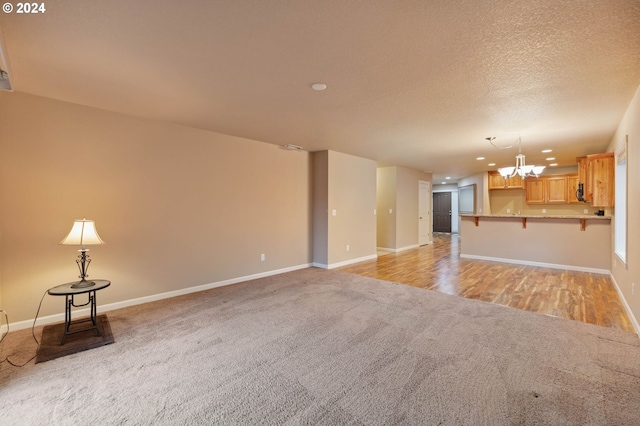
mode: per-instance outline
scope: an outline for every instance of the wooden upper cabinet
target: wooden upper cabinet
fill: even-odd
[[[489,190],[498,189],[504,189],[506,184],[505,180],[498,172],[494,171],[489,171],[488,174],[488,188]]]
[[[527,178],[525,181],[526,203],[531,204],[545,204],[545,197],[544,178]]]
[[[513,177],[506,179],[506,188],[509,189],[524,189],[524,180],[518,175],[513,176]]]
[[[610,207],[614,206],[614,182],[615,162],[614,153],[608,153],[596,154],[577,158],[579,172],[578,183],[583,183],[584,193],[584,201],[589,202],[595,207]]]
[[[576,160],[578,164],[578,183],[583,183],[583,198],[585,202],[591,202],[591,194],[589,180],[589,161],[586,156],[584,157],[578,157]]]
[[[544,178],[545,183],[546,197],[546,202],[550,204],[564,204],[568,203],[568,181],[566,176],[553,176]]]
[[[614,183],[615,163],[614,152],[587,156],[589,163],[589,168],[588,175],[591,201],[591,205],[595,207],[610,207],[614,206]]]
[[[538,178],[529,178],[525,179],[526,201],[527,204],[565,204],[569,202],[569,178],[577,179],[577,175],[554,175],[550,176],[545,176]]]
[[[519,175],[509,178],[505,179],[496,171],[488,171],[488,190],[501,189],[524,189],[524,184],[523,180]]]
[[[579,181],[579,175],[577,174],[575,175],[571,175],[567,177],[568,197],[568,203],[581,203],[577,197],[577,193]]]

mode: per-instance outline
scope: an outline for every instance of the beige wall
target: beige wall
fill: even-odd
[[[492,214],[488,191],[488,172],[483,172],[459,180],[458,187],[462,187],[474,184],[476,185],[475,194],[476,200],[475,198],[476,213],[481,214]]]
[[[375,161],[331,151],[313,153],[314,179],[321,179],[314,182],[314,199],[318,204],[314,209],[314,258],[313,262],[316,266],[330,268],[369,258],[376,258],[376,223],[374,211],[376,207],[376,165]],[[325,220],[327,224],[327,232],[323,235],[320,231]],[[325,251],[316,253],[316,248]],[[325,241],[315,243],[318,238]],[[322,198],[326,193],[326,201],[317,197]],[[325,172],[317,168],[326,168]],[[331,214],[335,209],[336,215]]]
[[[328,205],[329,201],[329,177],[328,175],[329,151],[320,151],[311,154],[313,162],[313,235],[313,263],[321,265],[329,265],[328,257],[329,251],[328,245],[329,241],[329,214],[328,216],[329,209]]]
[[[397,202],[396,197],[397,193],[396,188],[397,184],[396,179],[396,166],[390,166],[377,168],[377,247],[392,249],[396,248],[396,225],[395,214],[397,211],[396,204]],[[394,213],[389,214],[390,210]]]
[[[402,167],[397,167],[397,204],[396,248],[400,249],[417,246],[419,242],[419,180],[431,182],[433,178],[431,174],[408,168]]]
[[[431,182],[432,174],[400,166],[378,167],[377,174],[377,227],[378,233],[377,246],[383,249],[400,250],[417,246],[419,241],[419,180]]]
[[[0,94],[0,275],[1,307],[9,313],[11,322],[33,318],[43,292],[50,287],[77,279],[76,248],[57,244],[68,232],[74,219],[86,217],[94,220],[106,245],[91,248],[90,277],[112,279],[113,285],[98,294],[100,305],[302,265],[311,263],[311,169],[309,153],[287,151],[273,145],[186,127],[145,120],[19,93]],[[63,299],[46,296],[40,316],[63,312]],[[266,255],[265,262],[259,261],[262,253]]]
[[[612,139],[607,151],[618,153],[623,147],[628,134],[627,161],[627,265],[622,264],[611,250],[610,255],[612,266],[612,274],[624,298],[634,317],[636,329],[640,333],[638,323],[640,319],[640,86],[634,96],[619,126]],[[635,294],[632,294],[632,283],[636,285]],[[615,207],[612,212],[615,216]]]
[[[458,181],[458,189],[459,187],[476,184],[476,213],[481,214],[491,214],[491,204],[489,200],[489,191],[487,191],[489,183],[489,178],[487,172],[473,174],[472,175]]]

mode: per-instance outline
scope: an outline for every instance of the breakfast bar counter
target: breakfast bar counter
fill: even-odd
[[[461,257],[584,271],[608,274],[611,269],[611,217],[594,215],[507,215],[461,214]]]
[[[580,224],[582,232],[586,229],[586,224],[587,220],[603,220],[610,221],[612,217],[595,215],[524,215],[516,214],[502,215],[498,214],[494,215],[472,214],[461,214],[461,217],[474,217],[476,226],[479,226],[480,218],[513,218],[522,220],[523,228],[526,228],[527,218],[540,219],[576,219]]]

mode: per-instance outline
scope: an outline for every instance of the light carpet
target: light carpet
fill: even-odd
[[[633,334],[334,271],[311,268],[143,305],[108,312],[116,343],[43,363],[17,368],[2,364],[0,371],[0,409],[2,425],[129,425],[138,424],[171,425],[229,424],[236,425],[398,425],[631,425],[640,423],[640,340]],[[21,344],[29,346],[27,333]]]

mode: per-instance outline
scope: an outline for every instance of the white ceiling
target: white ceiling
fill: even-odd
[[[0,13],[0,22],[14,90],[137,116],[168,121],[276,144],[296,144],[310,151],[329,149],[376,160],[381,165],[398,165],[434,172],[434,182],[450,175],[454,180],[481,171],[515,163],[516,148],[497,150],[484,139],[494,135],[499,146],[511,145],[520,134],[528,163],[547,163],[541,149],[551,148],[560,166],[574,165],[576,156],[604,151],[640,82],[640,1],[636,0],[429,0],[287,0],[55,0],[45,2],[46,12],[37,14]],[[317,81],[329,85],[324,92],[315,92],[310,86]]]

